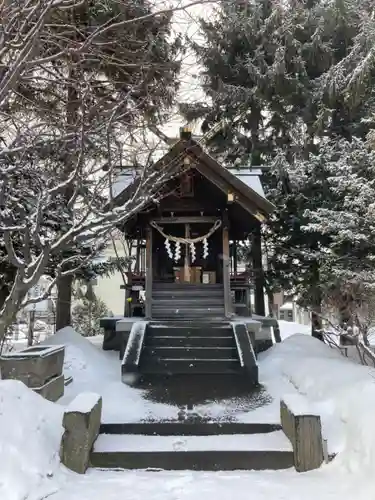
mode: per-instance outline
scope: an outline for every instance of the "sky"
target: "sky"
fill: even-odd
[[[188,38],[196,42],[200,42],[204,40],[200,33],[200,29],[199,22],[200,18],[208,19],[212,14],[215,3],[206,0],[202,0],[201,4],[195,5],[174,13],[173,20],[173,30],[177,33],[181,34],[183,38]],[[177,97],[177,102],[185,102],[200,101],[206,99],[200,85],[199,73],[200,71],[199,61],[194,53],[191,49],[187,48],[182,61],[182,66],[180,76],[180,88]],[[170,137],[178,137],[180,127],[186,124],[176,110],[167,124],[163,127],[163,131]],[[191,4],[191,0],[173,0],[173,5],[178,7]],[[195,130],[198,134],[200,130]]]

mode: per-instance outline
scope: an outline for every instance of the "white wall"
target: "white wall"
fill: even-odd
[[[94,291],[97,297],[103,301],[111,312],[115,315],[124,315],[125,297],[125,290],[120,288],[124,283],[121,273],[119,271],[108,277],[98,277],[96,286],[94,287]],[[105,252],[104,257],[107,258],[115,258],[116,254],[112,244],[110,244]],[[124,257],[126,253],[124,248],[119,239],[116,243],[117,252],[120,257]]]

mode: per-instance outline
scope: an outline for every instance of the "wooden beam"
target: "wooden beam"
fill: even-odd
[[[196,217],[180,216],[182,217],[176,216],[178,217],[166,217],[154,218],[153,221],[160,224],[173,224],[180,223],[184,224],[199,223],[214,223],[217,219],[218,221],[218,217],[212,216],[200,216]]]
[[[224,305],[225,317],[230,318],[232,311],[230,284],[230,261],[229,238],[229,228],[228,215],[226,211],[223,214],[223,227],[222,231],[223,245],[223,275],[224,297]]]
[[[226,180],[221,178],[218,174],[211,169],[205,165],[201,163],[196,163],[195,167],[200,173],[208,179],[212,181],[217,187],[225,193],[228,193],[228,189],[229,190],[233,191],[233,187],[229,186]],[[261,222],[265,221],[266,217],[259,210],[256,204],[247,199],[237,191],[235,193],[235,202],[240,205],[256,219]]]
[[[151,319],[152,311],[152,284],[153,280],[152,257],[152,228],[148,225],[146,232],[146,264],[145,287],[145,315],[146,319]]]
[[[198,201],[193,198],[179,198],[170,196],[165,198],[161,200],[158,206],[159,212],[164,213],[175,212],[176,214],[182,212],[196,212],[200,213],[202,211],[209,213],[209,211],[215,210],[219,207],[212,201],[208,199]]]

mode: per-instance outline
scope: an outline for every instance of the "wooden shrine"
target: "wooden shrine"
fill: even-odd
[[[227,169],[205,152],[200,144],[192,138],[190,132],[182,130],[180,139],[154,167],[159,169],[172,160],[176,163],[176,173],[169,181],[158,203],[151,203],[127,222],[124,229],[126,236],[133,244],[133,263],[127,277],[126,295],[127,315],[143,315],[148,319],[230,319],[233,315],[250,316],[250,293],[253,289],[255,306],[253,312],[261,316],[265,315],[260,227],[275,207],[265,198],[260,187],[259,177],[249,169]],[[241,243],[250,239],[251,256],[245,267],[239,268]],[[123,174],[124,187],[117,198],[122,204],[132,189],[132,177]]]

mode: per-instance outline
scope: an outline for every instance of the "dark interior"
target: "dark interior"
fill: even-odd
[[[185,262],[185,256],[188,251],[189,266],[201,268],[201,271],[212,271],[216,273],[216,283],[222,283],[222,231],[219,227],[208,239],[208,254],[207,258],[203,258],[203,242],[200,242],[195,245],[196,257],[193,262],[190,248],[183,244],[181,246],[181,258],[177,261],[169,257],[165,244],[165,238],[155,229],[153,229],[153,277],[154,281],[171,282],[175,281],[175,275],[174,268],[183,267]],[[195,238],[207,234],[212,227],[214,223],[198,223],[190,225],[190,237]],[[182,238],[185,234],[185,224],[168,224],[163,227],[163,230],[166,234]],[[175,255],[175,244],[171,242],[171,250]]]

